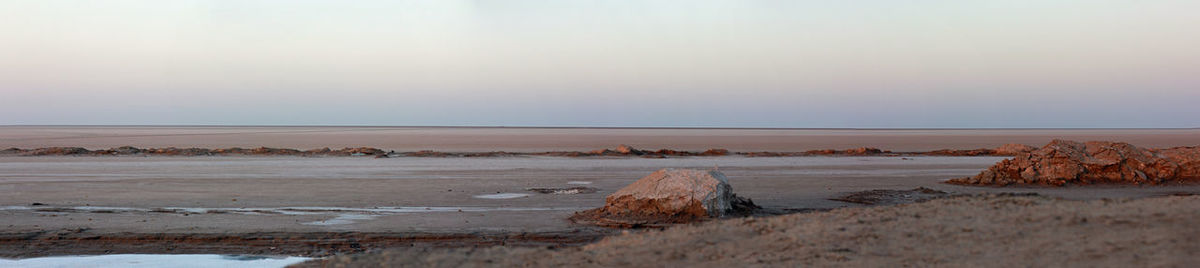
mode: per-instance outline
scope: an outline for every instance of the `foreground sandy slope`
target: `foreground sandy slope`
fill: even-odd
[[[475,266],[677,266],[865,266],[880,267],[913,266],[1062,267],[1186,267],[1200,263],[1200,196],[1178,196],[1123,200],[1066,201],[1036,196],[989,195],[943,199],[923,203],[886,207],[840,209],[828,212],[763,218],[736,219],[611,237],[597,243],[579,248],[551,249],[510,248],[409,250],[391,251],[370,255],[334,258],[323,262],[311,262],[306,265],[334,267],[353,266],[427,266],[450,267]]]

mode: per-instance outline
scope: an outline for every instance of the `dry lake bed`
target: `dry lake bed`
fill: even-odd
[[[601,206],[605,196],[651,172],[664,168],[718,169],[728,176],[735,192],[764,207],[785,211],[800,212],[864,205],[830,200],[848,193],[879,189],[903,190],[924,187],[952,193],[1029,192],[1071,200],[1150,197],[1200,192],[1198,186],[974,187],[942,184],[948,179],[973,175],[1005,157],[821,157],[689,157],[654,159],[630,157],[493,157],[469,158],[409,157],[379,159],[364,157],[192,156],[8,156],[0,158],[0,257],[29,257],[54,255],[140,253],[249,254],[319,256],[397,246],[526,245],[576,245],[591,242],[614,231],[572,224],[564,219],[576,211]],[[1200,130],[765,130],[743,129],[625,129],[253,127],[0,127],[0,147],[77,146],[98,149],[129,145],[141,147],[257,147],[308,148],[370,146],[389,150],[496,151],[592,150],[626,144],[648,149],[666,148],[692,150],[724,148],[736,151],[796,151],[870,146],[897,151],[988,148],[1007,143],[1021,143],[1038,146],[1055,138],[1086,140],[1121,140],[1148,147],[1193,146],[1200,143]],[[583,187],[596,192],[543,193],[529,189]]]

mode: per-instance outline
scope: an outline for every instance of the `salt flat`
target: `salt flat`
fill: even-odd
[[[736,192],[770,208],[817,209],[856,206],[850,203],[827,200],[845,193],[875,189],[906,189],[926,187],[957,193],[1002,192],[1034,192],[1071,199],[1141,197],[1200,190],[1197,186],[1026,188],[963,187],[939,183],[947,179],[971,175],[1003,158],[993,157],[821,157],[750,158],[733,156],[654,159],[622,158],[499,157],[495,158],[398,158],[384,159],[345,157],[323,158],[285,157],[0,157],[0,208],[0,222],[6,222],[6,232],[30,232],[88,227],[89,232],[160,232],[213,233],[271,231],[304,232],[335,231],[385,232],[563,231],[575,228],[563,219],[575,211],[603,205],[604,196],[659,168],[717,168],[728,175]],[[569,195],[543,194],[527,191],[530,187],[571,187],[584,181],[598,192]],[[480,198],[480,196],[518,194],[515,198]]]
[[[1031,192],[1067,199],[1133,198],[1200,192],[1200,186],[1102,186],[1047,188],[971,187],[942,184],[948,179],[973,175],[1004,157],[744,157],[740,156],[667,158],[526,156],[466,158],[412,157],[389,158],[351,157],[220,156],[5,156],[0,158],[0,241],[0,256],[13,257],[83,254],[132,253],[196,253],[317,255],[445,241],[451,245],[501,245],[531,241],[553,245],[585,243],[609,232],[569,223],[565,219],[576,211],[601,206],[605,196],[651,172],[664,168],[718,169],[727,175],[736,193],[771,209],[803,211],[862,206],[830,199],[849,193],[868,190],[926,187],[954,193]],[[431,150],[452,151],[581,151],[629,144],[639,148],[667,148],[687,150],[726,148],[735,151],[798,151],[829,148],[840,149],[870,146],[897,151],[986,148],[1008,143],[1040,145],[1054,138],[1085,140],[1121,140],[1148,147],[1193,146],[1200,143],[1200,131],[1191,129],[1141,130],[774,130],[752,129],[603,129],[335,127],[10,127],[0,127],[0,147],[80,146],[97,149],[129,145],[141,147],[259,147],[307,148],[367,146],[400,151]],[[545,194],[527,190],[533,188],[593,187],[595,193]]]

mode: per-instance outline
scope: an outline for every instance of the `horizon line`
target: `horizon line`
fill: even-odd
[[[1140,130],[1196,130],[1200,127],[993,127],[914,127],[910,128],[904,127],[893,128],[885,127],[732,127],[704,126],[700,127],[692,126],[531,126],[521,125],[509,126],[499,125],[485,126],[419,125],[281,125],[245,125],[235,124],[227,125],[211,124],[115,124],[103,125],[81,124],[0,124],[0,127],[198,127],[282,127],[286,128],[307,127],[350,127],[373,128],[486,128],[493,129],[502,128],[525,129],[707,129],[730,130]]]

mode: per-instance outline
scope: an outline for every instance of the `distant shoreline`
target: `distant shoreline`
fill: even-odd
[[[947,149],[962,150],[997,147],[1006,144],[1043,145],[1055,139],[1082,141],[1120,141],[1146,148],[1163,148],[1200,145],[1200,129],[835,129],[731,128],[635,128],[533,127],[468,127],[464,126],[432,127],[408,126],[399,127],[379,126],[183,126],[77,126],[59,125],[55,126],[0,126],[0,149],[11,148],[81,147],[91,149],[103,149],[130,146],[145,148],[231,148],[350,148],[368,147],[400,151],[486,152],[495,151],[519,152],[586,151],[625,144],[637,148],[700,151],[717,148],[738,152],[800,152],[814,150],[871,147],[900,152],[917,152]]]
[[[670,126],[650,127],[624,126],[441,126],[431,125],[427,126],[419,125],[404,126],[398,125],[391,126],[387,125],[48,125],[26,124],[14,124],[10,125],[0,125],[0,128],[15,127],[40,127],[53,128],[57,127],[106,128],[374,128],[433,128],[456,129],[633,129],[656,130],[704,130],[708,129],[719,130],[846,130],[850,131],[899,130],[1200,130],[1200,127],[1112,127],[1050,128],[1027,127],[1021,128],[890,128],[860,128],[822,127],[806,128],[784,127],[674,127]]]
[[[504,151],[470,152],[446,152],[429,150],[401,152],[391,151],[370,147],[334,149],[327,148],[306,150],[287,148],[273,148],[260,146],[251,148],[232,147],[228,148],[180,148],[176,147],[156,148],[140,148],[129,146],[96,150],[91,150],[81,147],[47,147],[31,149],[13,148],[0,149],[0,156],[38,157],[43,156],[92,156],[96,157],[111,156],[290,156],[313,157],[358,157],[369,156],[377,158],[422,157],[452,158],[465,157],[509,157],[532,156],[567,157],[629,157],[652,158],[736,156],[751,157],[798,157],[821,156],[883,156],[892,157],[915,156],[1013,156],[1021,152],[1028,152],[1035,148],[1021,145],[1010,145],[997,148],[982,148],[962,150],[944,149],[928,151],[896,152],[868,147],[845,149],[825,149],[796,152],[764,151],[731,151],[719,148],[715,148],[702,151],[692,151],[669,149],[642,150],[622,145],[615,149],[600,149],[585,151],[508,152]],[[1015,150],[1011,146],[1019,146]]]

